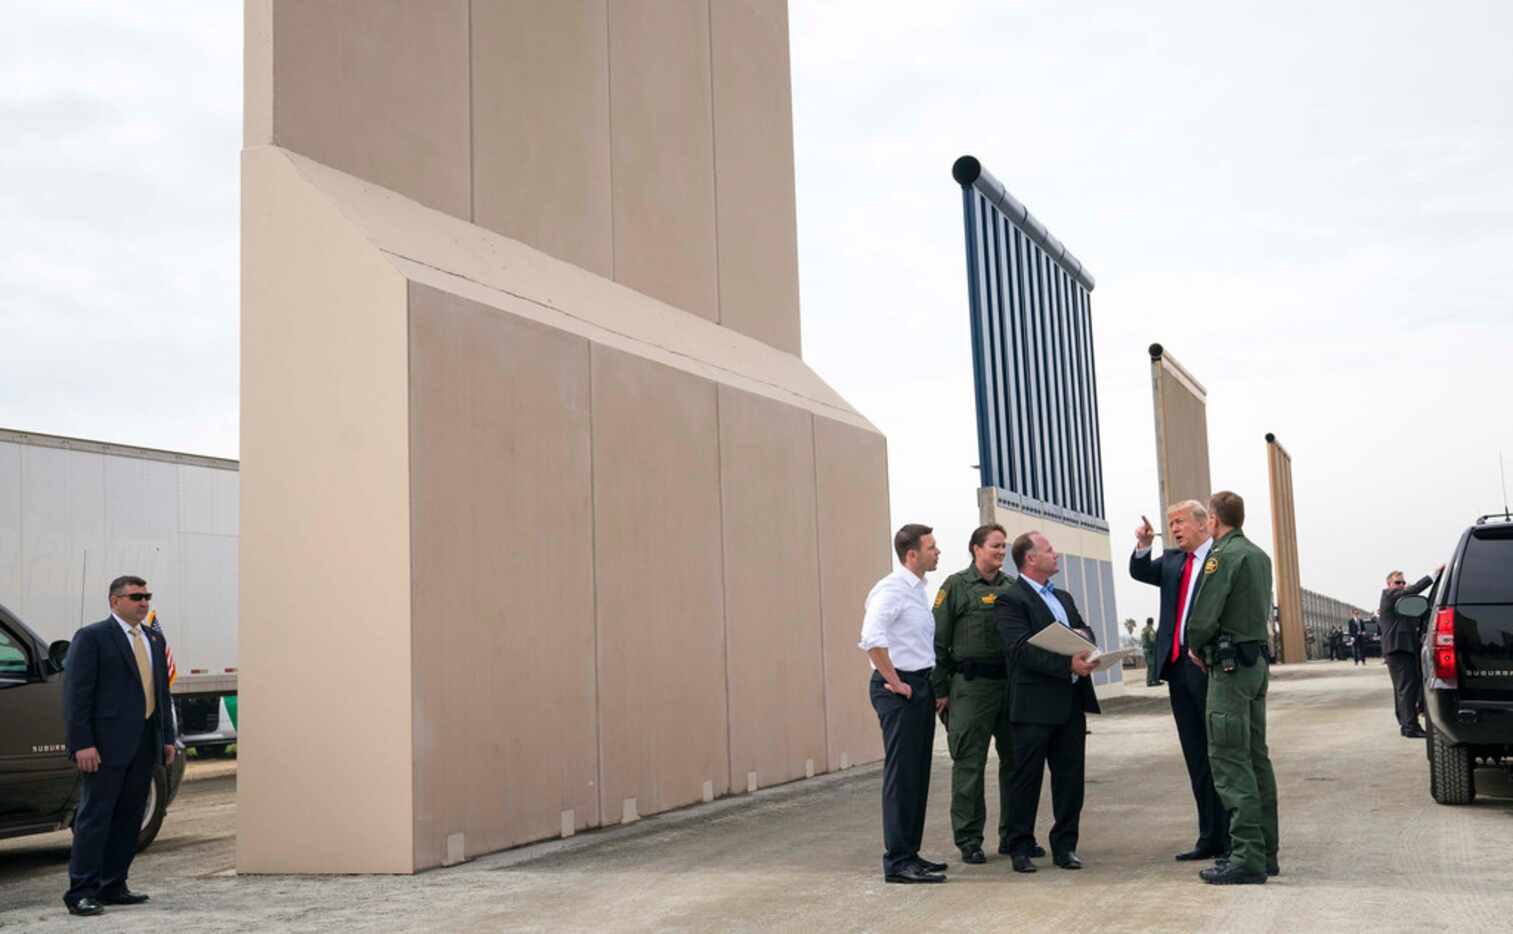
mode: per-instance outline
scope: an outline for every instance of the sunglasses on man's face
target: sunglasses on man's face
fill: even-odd
[[[135,602],[150,601],[153,595],[149,592],[133,593],[120,595],[122,599],[126,599]]]

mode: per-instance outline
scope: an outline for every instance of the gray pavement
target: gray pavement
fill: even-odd
[[[1261,887],[1217,889],[1199,883],[1193,866],[1171,860],[1194,836],[1192,807],[1163,689],[1133,686],[1108,715],[1092,719],[1082,853],[1089,869],[1071,874],[1044,863],[1033,877],[1012,874],[1006,857],[965,868],[951,845],[947,809],[949,764],[940,738],[925,852],[953,863],[948,885],[886,886],[880,879],[879,771],[873,766],[641,821],[635,825],[503,853],[413,877],[234,877],[234,776],[187,784],[157,843],[137,861],[131,884],[154,895],[145,907],[113,910],[101,919],[71,919],[61,907],[68,843],[63,835],[0,842],[0,930],[256,931],[588,931],[955,931],[1089,929],[1101,931],[1418,931],[1450,925],[1461,931],[1506,931],[1513,914],[1513,873],[1506,847],[1513,824],[1513,788],[1499,773],[1479,773],[1480,800],[1469,808],[1442,808],[1429,799],[1423,743],[1398,737],[1384,666],[1355,669],[1347,661],[1276,669],[1268,727],[1281,790],[1282,876]],[[1049,830],[1049,801],[1042,804],[1040,834]]]

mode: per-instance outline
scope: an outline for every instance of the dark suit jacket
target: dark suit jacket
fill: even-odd
[[[1426,575],[1416,582],[1395,593],[1389,589],[1384,589],[1380,599],[1378,617],[1381,626],[1382,648],[1384,655],[1394,652],[1418,653],[1419,648],[1419,635],[1416,620],[1401,617],[1395,610],[1395,601],[1402,596],[1421,593],[1433,584],[1433,578]]]
[[[113,616],[81,628],[71,641],[65,666],[65,707],[67,750],[70,756],[84,748],[97,747],[104,766],[123,766],[129,764],[140,746],[143,728],[158,732],[157,755],[161,760],[163,747],[175,740],[163,639],[143,628],[150,647],[156,695],[156,713],[150,721],[145,718],[146,701],[137,664],[129,640]]]
[[[1163,551],[1159,558],[1153,558],[1153,551],[1142,556],[1131,553],[1129,572],[1133,579],[1160,587],[1160,609],[1156,641],[1156,655],[1153,674],[1159,680],[1166,680],[1166,669],[1170,662],[1172,638],[1176,623],[1176,605],[1187,553],[1176,548]],[[1201,568],[1195,568],[1194,575],[1201,573]]]
[[[1027,644],[1027,640],[1046,626],[1060,624],[1040,596],[1025,579],[1019,578],[1000,594],[995,605],[994,620],[1009,664],[1010,722],[1049,724],[1054,725],[1067,722],[1080,710],[1087,713],[1101,713],[1090,678],[1080,678],[1073,684],[1070,657],[1056,654]],[[1072,628],[1088,628],[1070,594],[1058,588],[1055,592],[1066,611]]]

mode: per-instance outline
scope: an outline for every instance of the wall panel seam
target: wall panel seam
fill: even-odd
[[[724,678],[728,788],[732,791],[738,787],[745,787],[744,783],[738,786],[736,781],[735,750],[732,725],[733,719],[733,699],[731,688],[728,611],[728,592],[730,583],[728,573],[726,526],[726,469],[723,457],[722,416],[724,391],[715,386],[715,434],[720,506],[719,511],[721,574],[721,598],[722,663]]]
[[[820,530],[820,514],[821,510],[818,465],[817,417],[809,412],[811,435],[811,460],[814,488],[814,509],[816,552],[817,615],[819,628],[822,700],[822,716],[823,748],[826,753],[826,771],[830,771],[828,759],[830,747],[830,717],[829,680],[826,662],[826,637],[825,630],[826,620],[824,600],[824,561]]]
[[[595,796],[599,807],[598,826],[607,825],[608,803],[605,798],[604,759],[602,724],[601,646],[599,628],[597,529],[598,529],[595,444],[594,343],[586,340],[585,351],[588,358],[587,373],[588,384],[587,388],[589,441],[590,548],[591,552],[591,566],[594,570],[591,591],[594,655],[594,679],[595,779],[596,783]]]
[[[473,11],[473,0],[468,1],[466,32],[467,40],[467,96],[468,146],[469,178],[468,182],[469,222],[476,224],[476,153],[475,130],[476,117],[474,107],[475,99],[474,90],[475,74],[474,70]]]
[[[714,19],[713,0],[707,0],[706,34],[708,57],[711,169],[714,223],[714,233],[713,240],[716,294],[716,323],[723,323],[723,285],[720,258],[720,234],[722,227],[719,205],[718,160],[718,109],[715,98],[717,92],[714,79],[715,59],[713,44]]]
[[[611,265],[609,279],[618,282],[617,249],[617,205],[615,177],[615,138],[613,117],[614,77],[612,29],[611,19],[613,14],[612,4],[608,0],[604,0],[606,30],[605,34],[606,64],[605,73],[606,77],[608,137],[610,227]]]

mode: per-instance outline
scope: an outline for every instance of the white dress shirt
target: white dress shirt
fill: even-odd
[[[875,585],[867,597],[859,647],[864,651],[880,647],[887,649],[892,663],[899,671],[916,671],[932,668],[935,663],[934,643],[935,629],[934,619],[926,595],[925,580],[904,568],[899,568]]]
[[[1185,632],[1187,619],[1190,615],[1204,564],[1213,544],[1213,538],[1208,538],[1192,553],[1194,570],[1190,578],[1186,595],[1183,604],[1182,618],[1176,621],[1178,641],[1182,645],[1186,644]],[[1151,552],[1151,547],[1136,550],[1136,557],[1143,557]],[[1158,647],[1158,651],[1169,651],[1170,647]]]
[[[153,663],[151,647],[146,632],[138,627],[139,631],[138,638],[142,640],[142,645],[147,658],[149,673],[153,672]],[[113,612],[112,617],[122,629],[128,639],[128,646],[132,643],[132,627]]]

